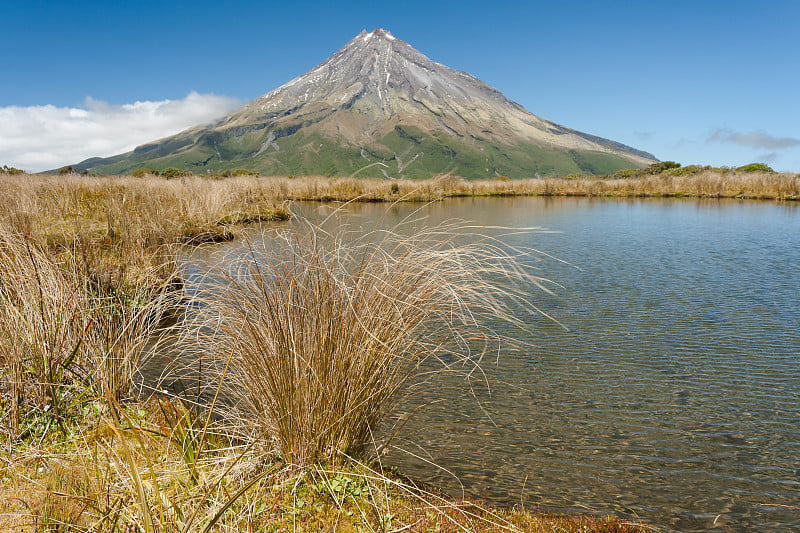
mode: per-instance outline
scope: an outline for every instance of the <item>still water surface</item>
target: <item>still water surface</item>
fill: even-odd
[[[800,527],[800,205],[728,201],[667,200],[519,199],[458,199],[427,207],[428,224],[459,217],[485,226],[544,227],[552,232],[526,232],[505,238],[511,243],[539,249],[570,264],[545,258],[536,264],[537,273],[561,284],[552,296],[533,290],[536,305],[568,327],[568,331],[541,317],[531,317],[532,347],[503,354],[485,366],[491,391],[480,392],[483,408],[469,395],[445,389],[430,392],[447,400],[415,414],[385,460],[409,475],[457,494],[552,512],[591,512],[637,518],[660,527],[682,531],[789,531]],[[348,206],[350,222],[370,228],[387,215],[385,205],[359,204]],[[393,207],[388,221],[398,221],[419,205]],[[299,208],[313,217],[318,204]]]

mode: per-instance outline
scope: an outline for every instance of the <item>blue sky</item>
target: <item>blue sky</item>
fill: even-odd
[[[536,2],[285,2],[17,1],[0,0],[1,19],[0,162],[32,170],[52,168],[94,155],[110,155],[220,115],[315,67],[363,29],[384,27],[436,61],[473,74],[538,115],[578,130],[613,139],[652,153],[661,160],[731,166],[762,160],[779,170],[800,171],[800,1]]]

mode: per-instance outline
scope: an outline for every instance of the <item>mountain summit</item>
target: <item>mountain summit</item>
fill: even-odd
[[[323,174],[409,178],[429,177],[446,172],[469,178],[489,178],[501,175],[527,177],[579,173],[605,173],[655,162],[654,156],[616,142],[576,131],[536,116],[475,77],[435,62],[386,30],[378,28],[368,33],[363,31],[320,65],[209,125],[195,127],[168,138],[139,146],[132,152],[105,159],[93,158],[76,165],[79,169],[118,174],[144,167],[160,169],[173,166],[202,173],[238,168],[254,169],[269,175],[298,175]]]

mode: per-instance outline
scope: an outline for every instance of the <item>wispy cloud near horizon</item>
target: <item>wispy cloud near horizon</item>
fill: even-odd
[[[76,163],[94,156],[106,157],[129,151],[141,144],[177,133],[192,126],[207,123],[223,116],[240,105],[241,101],[230,97],[191,92],[185,98],[177,100],[139,101],[130,104],[114,105],[87,97],[83,107],[58,107],[50,105],[0,107],[0,163],[36,172]]]
[[[736,131],[729,128],[720,128],[712,132],[705,142],[709,143],[732,143],[748,147],[770,150],[777,150],[796,147],[800,146],[800,139],[789,137],[779,137],[771,135],[762,130],[753,131],[746,133]]]

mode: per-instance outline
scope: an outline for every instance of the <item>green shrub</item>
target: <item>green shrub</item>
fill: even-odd
[[[9,175],[14,175],[25,174],[27,173],[23,170],[12,167],[6,166],[8,165],[3,165],[0,169],[0,173],[8,174]]]
[[[689,165],[685,167],[680,167],[669,169],[662,173],[666,176],[684,176],[697,174],[704,171],[713,169],[709,166]]]
[[[61,175],[73,174],[77,173],[75,168],[71,165],[59,169],[58,174]]]
[[[181,177],[185,176],[189,174],[189,172],[183,170],[175,167],[168,167],[160,172],[161,176],[167,179],[172,179]]]
[[[645,170],[639,169],[621,169],[613,174],[612,177],[618,179],[624,179],[637,177]]]
[[[665,171],[672,169],[680,168],[682,164],[672,161],[662,161],[660,162],[654,163],[647,166],[643,171],[643,172],[647,174],[654,175],[659,174]]]
[[[759,172],[776,173],[773,169],[767,165],[763,163],[753,163],[735,168],[739,172],[743,172],[747,173],[752,172]]]

